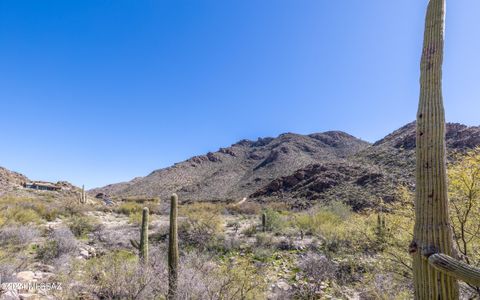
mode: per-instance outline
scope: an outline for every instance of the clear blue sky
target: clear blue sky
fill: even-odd
[[[309,133],[330,130],[342,130],[369,141],[374,141],[414,119],[417,106],[419,66],[426,0],[385,1],[321,0],[196,0],[186,1],[102,0],[52,1],[0,0],[0,165],[23,173],[33,179],[67,180],[90,188],[142,176],[157,168],[165,167],[194,155],[216,150],[244,138],[275,136],[283,132]],[[473,125],[479,125],[480,91],[480,2],[476,0],[454,0],[447,3],[447,37],[444,86],[447,120]]]

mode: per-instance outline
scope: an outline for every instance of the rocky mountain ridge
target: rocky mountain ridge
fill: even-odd
[[[238,200],[246,197],[260,201],[286,201],[297,207],[306,207],[323,200],[341,200],[353,206],[356,210],[372,206],[380,201],[394,201],[397,187],[401,184],[413,188],[414,182],[415,154],[415,123],[411,122],[373,144],[368,143],[343,132],[335,131],[305,135],[286,133],[274,138],[260,138],[256,141],[242,140],[226,148],[222,148],[217,151],[194,157],[164,169],[157,170],[145,177],[139,177],[129,182],[110,185],[90,191],[92,194],[103,193],[116,197],[145,196],[149,197],[156,196],[163,198],[176,191],[182,199],[192,201],[217,200],[223,201]],[[446,141],[449,152],[470,149],[480,145],[480,127],[470,127],[450,122],[447,126]]]
[[[159,196],[163,198],[174,192],[178,193],[183,200],[239,200],[249,196],[273,180],[281,176],[287,176],[299,169],[320,161],[340,161],[369,146],[369,143],[342,132],[331,131],[323,133],[304,135],[289,133],[283,134],[275,138],[261,138],[256,141],[242,140],[226,148],[222,148],[217,151],[194,157],[165,169],[157,170],[145,177],[137,178],[129,182],[111,185],[90,191],[94,194],[100,192],[114,196]]]

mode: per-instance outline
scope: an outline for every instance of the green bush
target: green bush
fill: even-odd
[[[38,258],[45,262],[50,262],[54,259],[61,257],[62,255],[71,254],[75,252],[77,248],[77,242],[74,236],[71,231],[67,228],[61,228],[52,230],[48,233],[47,240],[43,244],[38,247],[37,252],[37,258]]]
[[[126,203],[122,203],[119,207],[114,210],[118,213],[120,213],[129,216],[132,214],[139,213],[143,210],[143,205],[139,203],[133,202],[124,202]]]
[[[267,208],[269,209],[264,210],[264,212],[266,216],[266,230],[269,231],[277,232],[277,233],[282,231],[288,224],[286,216],[284,216],[277,211],[273,209]]]
[[[257,225],[253,224],[250,225],[243,229],[241,233],[248,237],[250,237],[254,236],[257,232]]]
[[[274,239],[272,235],[268,233],[260,232],[262,233],[258,233],[255,238],[256,238],[256,246],[261,247],[271,247],[274,243]]]
[[[14,206],[2,211],[2,216],[5,221],[5,224],[9,224],[16,223],[24,225],[29,224],[38,224],[42,222],[40,215],[34,210],[30,208],[23,208],[19,206]]]
[[[94,230],[97,224],[93,218],[92,217],[84,216],[74,216],[69,218],[68,222],[68,226],[69,228],[76,237],[85,237],[86,235]]]
[[[188,245],[201,249],[212,248],[216,247],[216,243],[222,240],[224,227],[223,220],[221,213],[223,207],[214,204],[204,203],[195,203],[181,208],[180,212],[184,219],[179,222],[179,232],[180,240]]]
[[[139,226],[141,224],[142,220],[142,213],[140,212],[136,212],[129,215],[129,223],[134,224],[132,225]]]
[[[245,202],[239,205],[237,204],[231,204],[226,207],[227,211],[232,214],[254,215],[258,215],[261,211],[261,205],[255,202]]]
[[[83,214],[88,208],[87,206],[81,206],[76,199],[70,198],[54,199],[46,196],[36,199],[25,198],[7,197],[0,198],[0,218],[7,220],[11,223],[15,222],[23,224],[34,223],[39,223],[43,220],[48,221],[52,221],[61,216],[70,216]]]

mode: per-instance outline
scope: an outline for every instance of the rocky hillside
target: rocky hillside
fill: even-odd
[[[368,143],[342,132],[333,131],[329,132],[307,135],[302,135],[290,133],[283,134],[275,138],[262,138],[255,141],[243,140],[227,148],[222,148],[217,151],[201,156],[197,156],[168,168],[155,171],[145,177],[135,179],[129,182],[111,185],[98,189],[92,190],[90,194],[104,193],[108,195],[121,197],[130,196],[159,196],[164,198],[176,191],[185,200],[239,200],[252,194],[279,177],[288,175],[313,163],[324,162],[339,162],[344,161],[359,151],[368,147]]]
[[[20,188],[24,182],[28,181],[28,178],[21,174],[6,169],[2,167],[0,167],[0,195],[4,194],[13,190],[17,188]]]
[[[304,136],[290,133],[281,135],[276,138],[266,138],[255,141],[244,140],[213,153],[195,157],[168,168],[155,171],[146,177],[138,178],[126,183],[116,184],[93,190],[92,195],[101,192],[114,197],[145,196],[159,196],[163,198],[174,192],[179,193],[182,199],[198,201],[205,200],[237,200],[247,197],[260,201],[286,200],[297,207],[307,207],[320,201],[339,200],[346,202],[356,209],[361,209],[373,206],[381,200],[389,202],[395,199],[396,187],[400,184],[408,186],[413,189],[414,183],[415,153],[415,123],[410,123],[371,145],[343,132],[329,132]],[[480,127],[469,127],[458,124],[447,124],[447,146],[449,152],[466,150],[480,145]]]
[[[413,190],[414,186],[415,166],[415,123],[412,122],[395,131],[372,145],[359,151],[353,155],[345,162],[331,162],[314,164],[298,170],[291,174],[276,179],[251,195],[251,198],[269,200],[281,198],[288,200],[296,206],[301,207],[307,207],[319,201],[330,200],[339,200],[347,203],[357,210],[375,206],[381,200],[387,202],[395,200],[397,188],[400,184],[406,186]],[[446,137],[447,147],[447,152],[451,154],[457,151],[464,151],[480,145],[480,127],[468,127],[464,125],[449,123],[447,127]]]

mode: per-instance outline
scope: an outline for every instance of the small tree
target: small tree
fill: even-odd
[[[477,250],[480,245],[480,218],[478,218],[480,211],[480,148],[468,151],[465,155],[459,154],[456,158],[456,163],[451,164],[448,172],[449,178],[450,215],[454,238],[457,248],[461,255],[461,259],[470,265],[480,266],[480,252]],[[480,297],[480,288],[470,285],[470,286]]]

